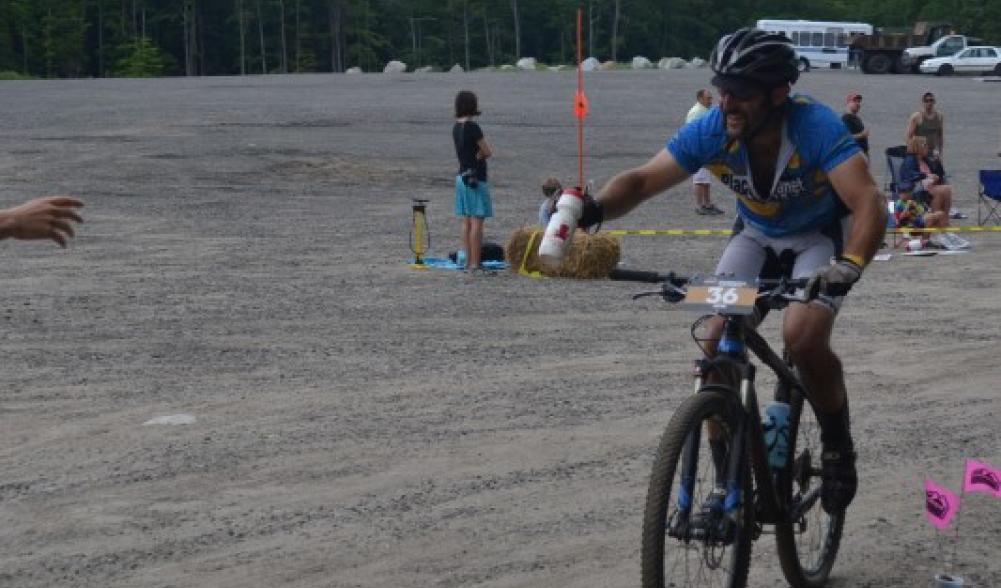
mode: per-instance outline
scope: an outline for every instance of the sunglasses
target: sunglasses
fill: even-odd
[[[716,75],[711,82],[717,89],[721,98],[726,95],[741,101],[746,101],[757,97],[765,93],[765,89],[756,84],[745,81],[739,80],[728,79],[722,76]]]
[[[723,88],[722,87],[718,88],[721,97],[727,95],[739,101],[749,101],[765,94],[760,90],[752,88],[737,86],[733,87]]]

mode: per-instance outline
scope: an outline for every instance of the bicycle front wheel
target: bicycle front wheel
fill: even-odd
[[[661,440],[654,463],[647,499],[643,529],[642,558],[642,584],[643,588],[686,587],[711,587],[744,588],[747,579],[752,541],[753,507],[743,502],[751,500],[749,470],[743,473],[743,496],[725,494],[726,470],[737,429],[739,407],[732,392],[721,388],[707,387],[684,402],[671,419]]]
[[[793,393],[790,402],[790,463],[779,479],[781,497],[790,511],[786,520],[776,525],[777,550],[785,577],[794,588],[820,588],[826,584],[838,552],[844,524],[844,512],[831,515],[824,511],[820,502],[821,477],[820,462],[821,449],[820,428],[813,409],[801,393]]]

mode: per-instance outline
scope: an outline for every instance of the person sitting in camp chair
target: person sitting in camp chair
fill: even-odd
[[[907,154],[901,167],[900,174],[901,178],[899,189],[901,193],[910,193],[913,199],[929,206],[932,211],[944,213],[947,227],[952,201],[952,187],[945,182],[945,173],[939,160],[929,157],[929,147],[926,139],[921,136],[914,136],[907,143]]]
[[[939,160],[928,156],[928,143],[924,137],[914,136],[908,142],[906,156],[900,170],[900,183],[898,191],[899,201],[906,201],[911,200],[923,206],[927,217],[928,213],[941,213],[941,220],[934,220],[934,226],[925,218],[925,223],[928,228],[944,229],[948,227],[952,202],[952,187],[946,183],[944,171]],[[934,233],[927,240],[939,248],[953,250],[964,250],[970,248],[970,242],[953,233],[940,232]]]

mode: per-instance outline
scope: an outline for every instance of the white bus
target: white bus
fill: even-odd
[[[799,58],[801,71],[807,71],[811,68],[818,67],[837,69],[846,67],[849,62],[849,44],[856,35],[870,35],[874,32],[872,25],[863,23],[793,20],[774,20],[764,19],[756,21],[757,28],[770,32],[783,34],[791,40]]]

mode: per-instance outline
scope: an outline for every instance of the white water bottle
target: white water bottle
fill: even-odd
[[[565,255],[569,248],[583,210],[583,195],[580,188],[564,188],[557,203],[556,210],[550,219],[539,247],[539,257],[542,264],[551,269],[559,268]]]

